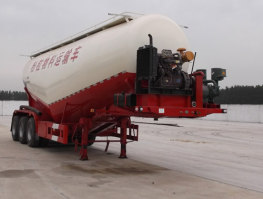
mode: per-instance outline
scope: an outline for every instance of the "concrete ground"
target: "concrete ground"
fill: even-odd
[[[0,199],[25,198],[29,199],[48,198],[76,199],[81,198],[115,198],[170,198],[191,199],[208,198],[219,199],[223,198],[250,199],[263,198],[263,129],[262,124],[236,123],[212,121],[181,119],[164,119],[158,121],[159,125],[151,124],[154,120],[144,119],[132,119],[140,125],[139,141],[127,145],[129,159],[118,159],[120,145],[116,143],[111,143],[108,153],[103,152],[105,145],[95,143],[93,147],[89,147],[89,161],[78,161],[78,154],[73,151],[73,146],[52,145],[47,148],[30,148],[17,142],[13,142],[9,131],[10,117],[0,117]]]

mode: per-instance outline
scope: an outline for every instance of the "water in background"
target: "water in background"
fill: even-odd
[[[206,117],[202,118],[202,119],[222,121],[229,121],[246,122],[263,123],[263,105],[222,105],[222,108],[228,109],[226,114],[212,114]],[[11,116],[14,110],[19,108],[20,105],[28,105],[28,101],[0,101],[0,116]]]

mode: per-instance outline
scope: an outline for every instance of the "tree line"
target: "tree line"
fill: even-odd
[[[223,104],[263,104],[263,85],[259,85],[255,86],[237,86],[227,87],[223,89],[220,89],[220,96],[218,96],[215,100],[216,103]],[[2,91],[4,90],[0,91],[0,100],[27,100],[27,96],[25,92],[17,91]]]
[[[29,98],[27,98],[27,94],[25,92],[17,91],[5,91],[1,90],[0,93],[0,100],[20,100],[25,101]]]
[[[255,86],[237,86],[227,87],[224,89],[220,89],[220,96],[218,96],[215,100],[216,103],[223,104],[263,104],[263,85],[259,85]]]

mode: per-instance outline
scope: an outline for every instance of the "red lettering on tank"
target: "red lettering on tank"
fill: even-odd
[[[55,64],[55,66],[59,66],[61,59],[64,53],[65,52],[61,52],[59,56],[57,58]]]
[[[74,49],[74,52],[73,51],[73,49],[70,49],[65,52],[61,52],[59,55],[55,55],[47,57],[44,58],[39,61],[34,62],[32,66],[31,67],[30,72],[39,71],[40,69],[43,70],[49,68],[51,68],[53,65],[58,66],[61,64],[63,65],[68,63],[68,62],[70,58],[73,63],[78,57],[79,53],[79,50],[83,47],[79,46],[78,47]]]
[[[50,58],[49,56],[48,59],[47,57],[43,63],[42,68],[43,69],[45,69],[47,65]]]
[[[79,50],[79,49],[83,47],[80,46],[76,48],[75,49],[75,50],[72,57],[71,58],[72,62],[74,62],[74,60],[78,58]]]
[[[43,59],[41,59],[37,65],[36,70],[36,71],[40,70],[40,67],[43,62]]]
[[[72,51],[72,49],[71,49],[66,52],[62,61],[62,64],[67,64],[69,58]]]
[[[37,62],[34,62],[34,63],[31,68],[31,71],[32,73],[37,65]]]
[[[55,61],[56,55],[52,56],[49,62],[48,67],[48,68],[51,67],[52,67],[52,66]]]

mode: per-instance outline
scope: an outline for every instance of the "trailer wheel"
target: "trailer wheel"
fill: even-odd
[[[19,123],[20,117],[18,115],[14,115],[16,116],[13,116],[12,121],[11,132],[12,138],[14,141],[18,141],[19,139]]]
[[[27,136],[26,133],[28,118],[27,116],[24,116],[20,118],[19,123],[19,140],[21,144],[26,144],[27,140]]]
[[[42,147],[47,147],[49,143],[49,140],[41,137],[39,137],[39,146]]]
[[[33,147],[38,147],[39,145],[39,137],[36,132],[35,127],[35,122],[33,117],[32,117],[28,119],[27,126],[27,142],[28,146]]]

